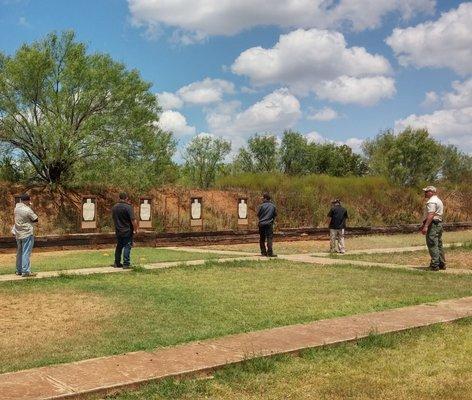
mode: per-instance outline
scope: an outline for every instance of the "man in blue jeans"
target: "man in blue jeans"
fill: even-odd
[[[31,197],[27,194],[22,194],[20,197],[20,202],[16,204],[14,212],[15,225],[12,230],[15,236],[17,243],[16,274],[25,277],[33,277],[37,275],[31,272],[30,262],[30,258],[34,243],[34,226],[33,224],[38,222],[38,217],[30,207],[31,203]]]
[[[133,242],[133,233],[137,233],[138,227],[134,214],[133,208],[130,203],[129,196],[125,193],[120,193],[118,203],[116,203],[112,209],[112,216],[115,228],[117,243],[115,251],[115,257],[114,268],[123,268],[125,269],[130,268],[130,255]],[[120,261],[123,253],[123,263]]]

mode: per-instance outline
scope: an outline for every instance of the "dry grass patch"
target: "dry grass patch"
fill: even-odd
[[[373,249],[390,248],[414,246],[425,245],[425,239],[423,235],[415,233],[414,234],[380,235],[349,237],[346,238],[346,246],[348,250],[356,250]],[[326,240],[306,240],[286,242],[280,241],[275,241],[274,246],[275,252],[282,254],[298,254],[320,252],[325,252],[329,250],[329,242],[327,237]],[[248,244],[226,245],[215,245],[204,247],[211,249],[224,250],[243,251],[259,253],[259,243],[250,243]],[[443,239],[445,243],[452,243],[472,241],[472,230],[464,230],[466,231],[444,232]]]
[[[16,359],[24,359],[34,360],[35,354],[42,353],[64,351],[71,343],[79,347],[81,342],[92,340],[100,335],[107,319],[111,318],[116,313],[112,303],[106,297],[90,293],[73,293],[65,291],[60,293],[22,292],[18,291],[13,294],[3,294],[0,298],[0,358],[2,362],[14,364]]]

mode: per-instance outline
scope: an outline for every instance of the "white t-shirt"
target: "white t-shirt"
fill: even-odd
[[[429,213],[433,213],[435,214],[433,218],[433,220],[438,221],[442,221],[443,217],[444,209],[443,203],[436,194],[430,198],[427,201],[425,205],[425,213],[424,217],[426,220],[426,218]]]
[[[32,235],[34,230],[33,221],[37,220],[38,216],[34,213],[30,207],[23,203],[17,203],[14,210],[15,224],[14,228],[16,239],[24,239]]]

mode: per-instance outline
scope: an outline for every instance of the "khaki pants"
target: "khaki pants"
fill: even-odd
[[[330,252],[334,252],[343,253],[345,252],[344,233],[344,229],[330,229]]]

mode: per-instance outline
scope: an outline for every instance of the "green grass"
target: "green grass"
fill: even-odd
[[[216,372],[211,380],[180,380],[168,379],[161,382],[148,385],[137,391],[128,391],[108,398],[116,400],[198,400],[202,399],[225,400],[286,399],[306,400],[310,399],[329,400],[359,399],[366,400],[390,399],[401,400],[472,400],[472,318],[450,324],[443,324],[399,333],[368,337],[353,343],[304,351],[300,357],[281,356],[252,360],[242,364],[228,367]]]
[[[31,264],[34,272],[42,271],[63,270],[87,268],[111,266],[114,261],[114,249],[103,249],[101,250],[86,250],[58,252],[33,252]],[[133,249],[131,253],[131,260],[134,265],[171,261],[184,261],[202,259],[226,258],[231,256],[225,255],[180,251],[155,248],[138,247]],[[1,262],[0,267],[0,274],[11,274],[15,272],[15,254],[0,255]]]
[[[422,272],[341,266],[327,267],[279,261],[266,262],[244,261],[219,264],[209,262],[204,267],[189,267],[149,272],[133,272],[126,274],[79,276],[16,282],[6,282],[0,285],[0,299],[4,304],[0,321],[0,326],[15,322],[18,333],[11,329],[0,337],[0,372],[83,359],[138,350],[144,350],[202,339],[347,315],[369,312],[450,298],[472,295],[472,276],[442,276]],[[10,338],[28,333],[34,336],[18,347],[8,345]],[[92,307],[81,299],[93,299],[92,305],[103,304],[101,313],[93,309],[87,313],[87,307]],[[54,306],[63,299],[70,302],[66,308],[54,313]],[[33,302],[37,308],[33,315],[28,316],[28,302]],[[84,313],[86,321],[77,320],[74,309]],[[45,334],[45,324],[50,324],[51,334]],[[42,334],[45,338],[34,340],[37,334]],[[64,315],[62,324],[54,322]],[[22,324],[16,324],[16,319],[25,319]],[[47,299],[55,295],[55,304]],[[74,303],[74,295],[82,297]],[[25,307],[8,306],[16,303]]]
[[[353,260],[377,262],[403,265],[424,266],[428,266],[430,262],[430,257],[427,250],[419,250],[417,251],[411,251],[391,253],[356,254],[350,254],[348,253],[342,256],[334,255],[330,256],[334,258],[340,258]],[[462,245],[453,246],[445,249],[447,268],[472,269],[471,255],[472,255],[472,242],[467,242]]]

